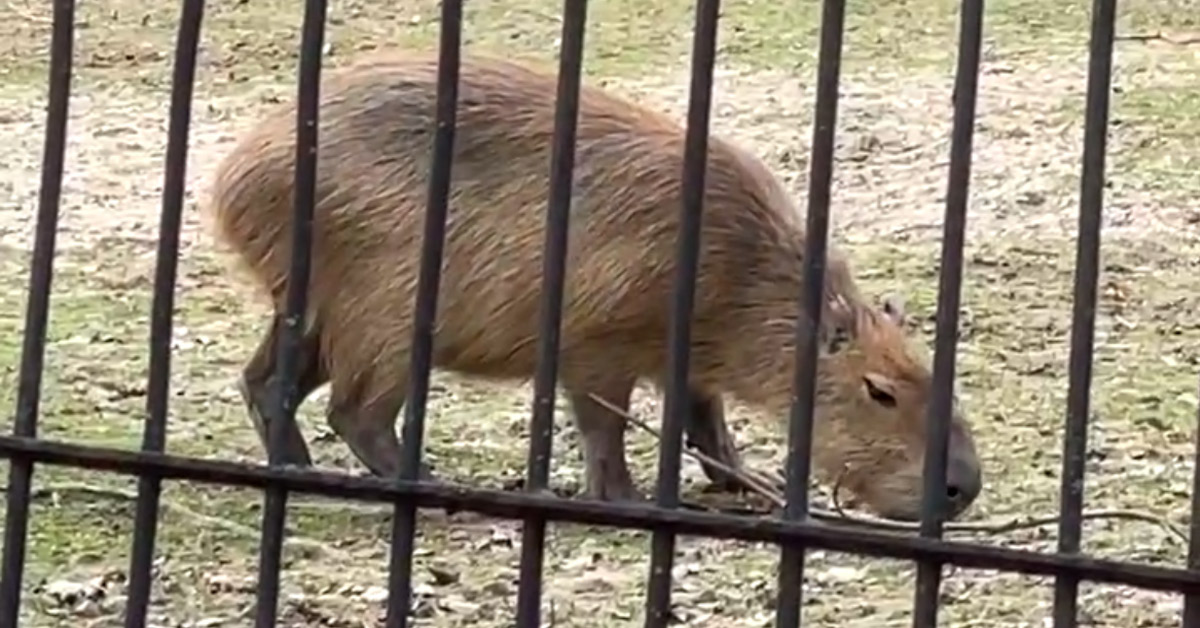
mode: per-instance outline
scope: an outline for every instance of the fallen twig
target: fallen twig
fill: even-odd
[[[20,18],[26,21],[38,24],[49,25],[53,23],[53,18],[36,14],[29,10],[17,7],[13,2],[5,2],[5,10],[16,15]]]
[[[1160,31],[1152,33],[1141,33],[1117,35],[1113,38],[1117,41],[1162,41],[1174,45],[1185,46],[1195,44],[1200,44],[1200,36],[1196,36],[1179,38],[1172,37]]]
[[[782,493],[770,485],[768,480],[760,476],[755,472],[742,469],[735,469],[685,444],[684,452],[701,462],[711,465],[737,479],[780,508],[785,507],[785,501]],[[603,398],[589,392],[590,397],[599,404],[619,415],[626,420],[661,440],[661,434],[653,427]]]
[[[682,451],[686,454],[734,477],[781,510],[786,506],[784,494],[757,473],[731,467],[685,444]],[[1059,522],[1059,515],[1020,517],[997,521],[965,522],[948,522],[943,525],[944,531],[983,534],[999,534],[1039,527]],[[832,522],[857,524],[897,531],[912,532],[919,531],[920,523],[891,520],[867,515],[845,513],[837,499],[840,487],[840,480],[834,490],[834,509],[809,508],[811,518]],[[1135,510],[1108,509],[1082,512],[1082,520],[1101,520],[1105,519],[1138,521],[1155,524],[1185,544],[1189,541],[1188,535],[1177,526],[1163,518]],[[592,399],[660,440],[661,434],[647,423],[608,401],[594,394],[590,394]]]

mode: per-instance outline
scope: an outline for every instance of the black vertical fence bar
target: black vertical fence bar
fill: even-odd
[[[1105,157],[1109,109],[1116,0],[1095,0],[1093,4],[1081,186],[1079,229],[1075,267],[1075,279],[1068,396],[1062,467],[1058,552],[1075,553],[1080,549],[1082,533],[1082,515],[1087,434],[1093,359],[1094,335],[1105,175]],[[1053,615],[1055,628],[1077,626],[1078,577],[1060,575],[1056,578]]]
[[[1195,439],[1195,451],[1193,460],[1192,497],[1191,520],[1187,561],[1187,569],[1200,571],[1200,493],[1197,489],[1200,485],[1200,406],[1198,406]],[[1182,628],[1200,628],[1200,596],[1186,595],[1185,599]],[[1200,385],[1196,389],[1200,397]]]
[[[940,270],[932,391],[928,407],[920,533],[923,537],[940,537],[946,508],[946,487],[947,451],[952,411],[966,219],[968,205],[984,5],[983,0],[963,0],[960,17],[959,46],[954,93],[954,118]],[[932,628],[936,627],[942,564],[935,562],[920,562],[918,566],[914,619],[915,628]]]
[[[291,256],[287,285],[285,312],[281,322],[277,362],[280,406],[268,426],[268,452],[270,465],[281,465],[288,423],[293,422],[300,399],[298,386],[300,345],[304,331],[310,274],[312,234],[318,155],[319,86],[326,10],[326,0],[306,0],[299,63]],[[256,628],[272,628],[276,623],[287,498],[287,491],[278,485],[266,489],[262,525],[256,613]]]
[[[53,5],[53,21],[50,56],[47,119],[35,239],[31,268],[13,434],[19,437],[36,437],[58,220],[64,164],[73,51],[73,27],[75,4],[73,0],[57,0]],[[0,570],[0,626],[15,628],[18,616],[26,549],[33,463],[19,455],[11,458],[6,496],[6,514],[2,566]]]
[[[433,353],[433,332],[436,314],[453,157],[460,60],[462,18],[462,0],[442,0],[434,140],[428,190],[418,286],[414,309],[413,335],[409,373],[409,393],[406,399],[402,436],[403,444],[400,477],[405,480],[417,480],[420,475],[424,424]],[[397,503],[394,510],[389,575],[389,596],[386,619],[387,628],[407,627],[411,593],[412,565],[417,523],[416,505],[408,500]]]
[[[701,237],[701,224],[704,195],[711,96],[720,0],[699,0],[696,7],[689,100],[682,181],[681,214],[669,330],[668,372],[659,452],[656,504],[663,508],[678,508],[682,447],[682,431],[688,410],[691,321]],[[647,628],[665,628],[671,619],[671,598],[672,574],[676,535],[673,530],[661,528],[653,531],[645,624]]]
[[[170,357],[181,218],[184,193],[189,130],[198,42],[205,0],[185,0],[182,8],[176,45],[158,248],[149,344],[150,353],[146,413],[142,450],[161,452],[165,446],[169,397]],[[151,574],[158,520],[162,478],[142,475],[139,479],[138,499],[135,518],[125,622],[127,628],[145,627],[151,584]]]
[[[832,177],[833,173],[839,83],[846,0],[824,0],[817,77],[817,99],[814,120],[808,195],[804,284],[801,306],[809,324],[797,325],[793,400],[791,405],[784,519],[801,520],[808,518],[812,439],[819,348],[817,343],[822,319],[824,284]],[[789,628],[800,626],[805,547],[788,543],[782,547],[776,620],[777,628]]]
[[[548,483],[551,456],[555,399],[570,208],[587,0],[564,0],[563,20],[556,103],[554,139],[550,168],[550,186],[544,252],[538,364],[534,385],[534,403],[530,429],[530,445],[526,483],[526,490],[537,492],[545,489]],[[541,584],[545,544],[546,520],[540,515],[524,520],[517,611],[518,627],[538,628],[540,623]]]

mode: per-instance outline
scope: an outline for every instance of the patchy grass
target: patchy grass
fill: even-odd
[[[958,386],[985,456],[988,487],[972,518],[1007,517],[1050,512],[1056,507],[1066,385],[1089,2],[989,1],[963,300]],[[1200,143],[1200,60],[1192,46],[1124,41],[1117,52],[1110,167],[1086,492],[1088,507],[1140,509],[1186,525],[1200,350],[1200,295],[1193,286],[1200,264],[1200,192],[1195,179]],[[79,5],[76,84],[40,428],[45,437],[130,448],[140,444],[145,401],[146,350],[175,6],[105,0]],[[910,0],[849,6],[834,211],[837,231],[869,292],[902,290],[916,315],[914,332],[931,346],[958,6],[950,0]],[[233,136],[266,103],[291,95],[301,15],[297,2],[215,2],[205,15],[173,346],[170,452],[257,462],[264,457],[233,386],[267,314],[228,279],[198,231],[191,199]],[[762,154],[800,199],[805,191],[819,6],[740,0],[724,3],[713,127]],[[117,626],[132,529],[132,479],[39,467],[23,610],[27,626]],[[164,626],[242,626],[253,606],[261,496],[250,491],[169,482],[164,493],[152,620]],[[0,406],[13,407],[40,155],[48,25],[45,5],[16,2],[0,10],[0,135],[7,149],[0,160],[0,340]],[[290,506],[281,611],[286,626],[375,626],[382,614],[391,527],[388,510],[295,497]],[[419,625],[501,626],[512,622],[520,526],[469,515],[423,514],[416,563]],[[586,66],[589,78],[680,115],[685,110],[692,4],[676,0],[610,0],[590,6]],[[557,626],[640,626],[648,534],[555,524],[546,560],[545,616]],[[528,388],[485,385],[438,373],[432,394],[427,449],[443,474],[453,481],[499,488],[522,475],[530,397]],[[686,538],[680,541],[675,597],[679,619],[693,626],[763,626],[772,622],[776,552],[769,547]],[[805,585],[807,625],[873,628],[911,625],[912,565],[813,551]],[[978,571],[956,571],[945,579],[943,626],[1041,626],[1049,615],[1050,581]],[[431,45],[437,36],[437,3],[347,0],[330,5],[330,65],[384,44]],[[467,45],[549,60],[555,54],[560,4],[543,0],[467,3]],[[1178,598],[1115,587],[1084,586],[1083,618],[1092,626],[1177,626]],[[1184,549],[1161,530],[1144,524],[1096,522],[1086,525],[1086,551],[1158,564],[1182,564]],[[1185,33],[1198,27],[1184,0],[1149,0],[1121,6],[1121,33]],[[736,408],[732,423],[751,465],[777,464],[783,454],[782,430]],[[322,423],[320,394],[301,409],[300,420],[320,466],[358,473],[357,463]],[[564,408],[558,415],[553,483],[570,491],[580,478],[575,430]],[[655,443],[631,432],[631,456],[643,487],[654,482]],[[1052,549],[1052,528],[981,541],[1033,549]],[[688,460],[684,491],[696,498],[705,482]],[[643,393],[635,405],[646,416],[658,413],[657,400]]]
[[[1173,201],[1181,206],[1191,207],[1184,219],[1191,224],[1200,223],[1200,210],[1194,202],[1200,192],[1200,182],[1194,174],[1200,169],[1200,121],[1195,114],[1200,108],[1200,76],[1194,62],[1190,64],[1169,59],[1147,63],[1128,76],[1118,97],[1117,122],[1130,128],[1113,161],[1114,172],[1132,180],[1144,193]]]

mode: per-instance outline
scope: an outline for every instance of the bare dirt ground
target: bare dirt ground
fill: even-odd
[[[1085,84],[1088,3],[1072,0],[1049,9],[1031,0],[989,3],[976,134],[959,364],[960,393],[979,434],[989,485],[970,520],[1046,514],[1057,506]],[[1087,507],[1138,509],[1186,527],[1200,357],[1200,177],[1200,46],[1153,39],[1118,44],[1087,488]],[[41,428],[45,437],[136,448],[145,404],[146,340],[160,196],[175,10],[107,0],[82,4],[77,22],[76,70]],[[931,342],[949,148],[956,6],[948,0],[910,0],[849,14],[834,196],[835,238],[848,250],[868,291],[903,291],[919,321],[916,331]],[[173,371],[170,452],[258,462],[264,458],[233,386],[267,312],[227,277],[197,222],[194,201],[220,156],[264,104],[293,95],[300,2],[216,2],[207,13],[192,126]],[[133,482],[59,469],[38,469],[24,610],[26,626],[118,626],[131,532]],[[725,4],[713,128],[753,148],[804,199],[814,88],[817,11],[745,0]],[[14,402],[28,265],[39,180],[49,22],[46,6],[19,0],[0,8],[0,380],[0,406]],[[159,626],[245,626],[254,601],[260,495],[246,491],[170,483],[166,491],[152,620]],[[281,625],[358,627],[381,624],[391,517],[386,510],[296,497],[290,507]],[[516,523],[434,513],[423,516],[417,561],[419,626],[503,626],[512,621],[521,530]],[[589,79],[681,116],[685,110],[691,5],[673,0],[615,0],[591,7],[586,64]],[[497,488],[522,475],[531,392],[526,386],[497,387],[437,373],[430,408],[427,448],[442,474],[455,481]],[[641,626],[648,534],[560,524],[551,528],[544,615],[556,626]],[[778,552],[767,546],[687,538],[680,541],[675,598],[683,626],[769,626]],[[805,585],[807,625],[873,628],[911,625],[912,565],[813,551]],[[942,626],[1043,626],[1049,619],[1051,580],[958,569],[945,578]],[[437,35],[437,6],[424,0],[393,10],[386,3],[348,0],[330,3],[330,66],[384,43],[430,44]],[[546,59],[554,56],[559,6],[542,0],[468,4],[468,45]],[[1084,586],[1083,626],[1177,626],[1179,597],[1115,587]],[[1161,528],[1139,522],[1089,522],[1085,551],[1158,564],[1182,564],[1185,546]],[[1148,0],[1122,9],[1118,32],[1184,39],[1200,30],[1189,0]],[[762,467],[782,461],[784,441],[778,424],[736,408],[732,421],[749,463]],[[300,413],[319,465],[359,472],[351,454],[323,426],[320,393]],[[553,483],[570,490],[580,479],[575,433],[565,408],[558,414]],[[1047,527],[978,541],[1034,549],[1054,548],[1054,529]],[[654,482],[655,443],[636,431],[629,436],[640,483]],[[697,466],[685,462],[685,492],[695,497],[705,485]],[[635,402],[640,415],[655,418],[659,400],[645,393]]]

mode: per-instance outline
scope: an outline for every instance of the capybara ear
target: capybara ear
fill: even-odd
[[[833,294],[828,297],[826,304],[828,313],[832,321],[846,321],[853,320],[853,312],[850,305],[842,294]]]
[[[858,335],[857,321],[850,305],[842,295],[836,293],[827,300],[826,319],[822,325],[827,331],[823,337],[825,351],[829,354],[835,354],[842,350],[852,339]]]
[[[896,294],[888,294],[882,300],[881,311],[897,325],[903,327],[906,322],[906,318],[905,303],[902,297]]]

